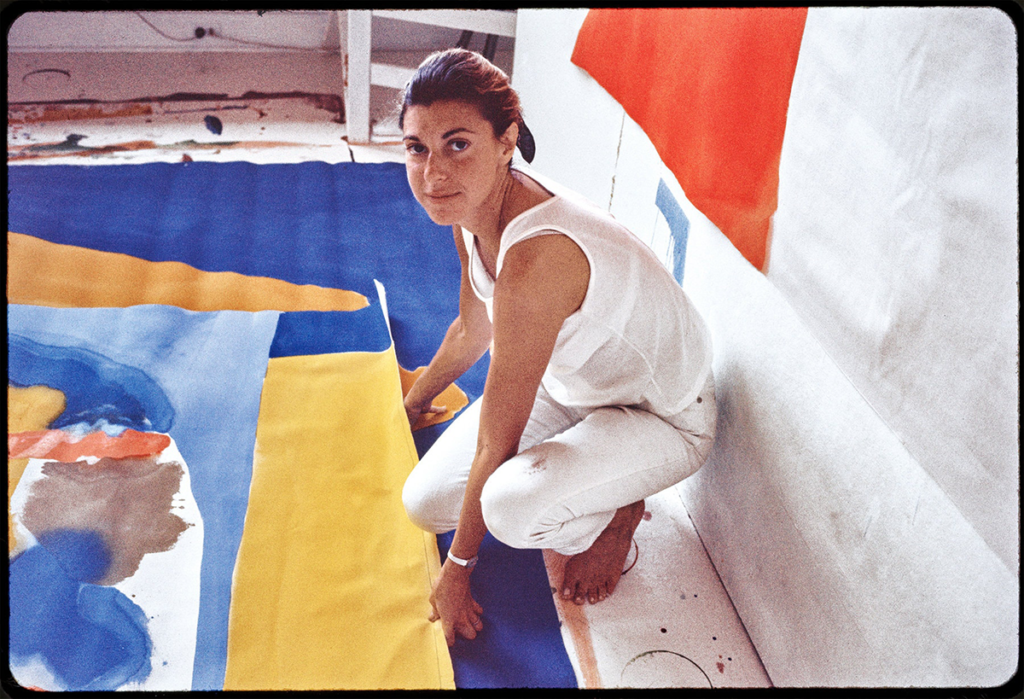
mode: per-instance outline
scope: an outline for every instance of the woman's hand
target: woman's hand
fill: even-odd
[[[430,599],[433,610],[430,621],[440,620],[448,646],[454,645],[456,633],[470,640],[474,639],[483,626],[480,616],[483,612],[482,608],[472,597],[470,591],[470,570],[446,560],[436,581]]]
[[[446,406],[436,406],[431,404],[425,405],[410,404],[407,400],[404,404],[410,427],[413,427],[422,414],[441,414],[447,411]]]

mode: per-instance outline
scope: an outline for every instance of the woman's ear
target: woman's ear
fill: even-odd
[[[512,122],[506,130],[504,134],[499,139],[502,144],[504,151],[509,155],[510,159],[515,150],[519,135],[519,128],[518,123]]]

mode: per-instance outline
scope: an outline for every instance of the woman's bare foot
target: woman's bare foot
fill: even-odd
[[[581,605],[588,601],[592,604],[603,600],[613,592],[622,573],[623,567],[631,545],[633,535],[644,513],[644,500],[619,508],[607,527],[588,550],[571,557],[566,563],[562,589],[562,598]]]

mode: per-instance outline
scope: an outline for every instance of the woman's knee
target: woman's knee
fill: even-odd
[[[535,530],[536,514],[533,510],[539,501],[535,494],[531,494],[523,479],[516,477],[523,469],[531,466],[517,462],[523,460],[522,454],[497,470],[486,482],[481,493],[481,509],[483,518],[488,530],[496,539],[513,548],[534,548],[537,534]]]
[[[440,502],[439,494],[435,488],[425,481],[420,472],[414,469],[405,482],[402,492],[402,502],[408,517],[412,523],[421,529],[436,534],[451,530],[450,517]]]

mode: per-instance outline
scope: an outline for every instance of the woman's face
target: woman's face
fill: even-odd
[[[435,223],[443,225],[468,224],[501,203],[496,196],[514,150],[513,127],[500,139],[496,138],[490,122],[483,118],[475,106],[461,101],[438,101],[429,106],[417,105],[407,107],[403,123],[403,135],[406,152],[405,159],[408,179],[415,197]]]

